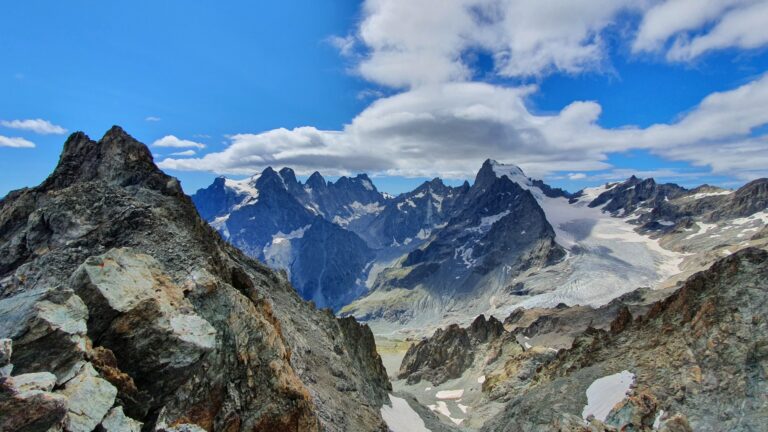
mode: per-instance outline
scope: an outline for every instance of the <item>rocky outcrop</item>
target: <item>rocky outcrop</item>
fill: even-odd
[[[459,377],[466,368],[470,366],[473,360],[473,351],[469,336],[465,329],[456,324],[452,324],[444,330],[440,329],[436,330],[433,336],[410,346],[402,362],[398,375],[400,379],[406,378],[409,384],[416,383],[423,379],[430,380],[434,385],[438,385],[450,379]]]
[[[611,327],[613,331],[589,329],[575,340],[571,349],[559,351],[554,359],[541,367],[531,379],[510,398],[505,410],[484,426],[482,430],[544,430],[557,423],[563,414],[578,415],[586,404],[586,389],[599,378],[628,369],[636,378],[629,396],[613,407],[604,422],[605,430],[650,430],[655,420],[659,421],[659,430],[736,431],[764,430],[767,426],[768,404],[760,395],[766,392],[766,382],[761,375],[768,365],[763,347],[767,346],[765,309],[768,298],[768,251],[749,248],[717,261],[712,267],[691,277],[673,294],[652,306],[645,315],[632,320],[622,312]]]
[[[768,179],[764,178],[751,181],[727,197],[728,199],[717,209],[707,216],[710,221],[717,221],[725,219],[745,217],[761,211],[768,209]]]
[[[499,339],[504,333],[503,324],[492,316],[487,321],[484,316],[480,314],[468,328],[463,328],[456,324],[451,325],[444,329],[438,328],[432,336],[410,346],[402,361],[398,375],[400,379],[406,379],[409,384],[415,384],[422,380],[427,380],[437,386],[448,380],[460,377],[464,371],[470,367],[475,360],[475,354],[479,345],[488,343]]]
[[[390,387],[368,329],[350,319],[343,322],[301,300],[285,278],[226,244],[197,214],[191,201],[182,192],[177,181],[156,169],[147,148],[115,126],[98,142],[80,133],[70,136],[55,172],[39,187],[12,192],[0,202],[0,338],[12,339],[12,376],[0,378],[0,409],[4,430],[113,430],[148,430],[305,431],[384,430],[379,411]],[[40,382],[30,391],[28,382]]]
[[[615,186],[604,192],[594,199],[589,205],[591,207],[603,206],[602,210],[615,214],[627,215],[637,210],[639,206],[653,207],[661,203],[685,194],[687,190],[675,184],[657,184],[653,178],[645,179],[640,179],[632,175],[628,180]]]
[[[51,392],[56,382],[56,377],[52,374],[43,372],[24,374],[13,377],[8,376],[0,378],[0,426],[0,430],[26,432],[55,430],[56,427],[60,426],[67,413],[67,401],[64,396]]]

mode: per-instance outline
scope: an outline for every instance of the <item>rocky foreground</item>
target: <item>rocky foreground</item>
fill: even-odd
[[[340,319],[299,299],[283,273],[274,272],[228,245],[199,217],[190,199],[184,195],[177,180],[156,169],[149,150],[116,126],[97,142],[78,132],[68,139],[56,170],[38,187],[11,192],[0,204],[0,431],[315,431],[386,431],[379,411],[391,388],[369,329],[350,318]]]
[[[406,382],[394,384],[418,395],[438,390],[436,410],[468,430],[497,431],[692,431],[768,431],[768,279],[768,251],[750,247],[718,261],[709,269],[691,276],[678,289],[667,292],[661,301],[642,302],[650,293],[639,291],[597,309],[564,306],[553,310],[518,310],[505,320],[504,327],[497,320],[480,317],[469,327],[452,326],[410,347],[398,375]],[[569,339],[567,350],[531,344],[537,337],[556,345],[582,325],[585,329]],[[454,393],[466,418],[453,418],[449,393]],[[474,396],[472,386],[460,387],[479,375],[480,393]],[[427,379],[432,386],[416,392],[412,385]],[[618,388],[615,400],[606,396]],[[592,388],[601,389],[590,395]]]

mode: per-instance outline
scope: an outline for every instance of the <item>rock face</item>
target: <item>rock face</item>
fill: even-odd
[[[505,332],[502,323],[491,316],[487,321],[484,316],[480,314],[473,322],[469,328],[463,328],[456,324],[451,325],[445,329],[438,329],[433,336],[410,346],[402,362],[398,376],[401,379],[405,378],[409,384],[414,384],[424,379],[437,386],[450,379],[458,378],[474,362],[474,353],[478,350],[478,346],[498,339]]]
[[[3,342],[1,358],[11,357],[13,376],[0,378],[0,430],[137,430],[142,422],[144,430],[308,431],[385,430],[378,408],[386,401],[390,386],[368,328],[350,319],[341,320],[301,300],[285,278],[226,244],[196,213],[193,203],[182,192],[177,181],[156,169],[148,149],[116,126],[97,142],[78,132],[67,140],[57,169],[41,186],[12,192],[0,202],[0,337],[12,340],[12,350]]]
[[[586,403],[585,390],[597,379],[625,370],[632,372],[637,378],[629,396],[615,405],[604,422],[594,421],[588,430],[650,430],[657,419],[658,430],[735,431],[765,430],[767,426],[768,403],[763,396],[768,389],[763,373],[768,365],[765,312],[765,305],[768,298],[768,251],[748,248],[716,262],[710,269],[693,275],[673,294],[652,306],[645,315],[630,321],[625,313],[620,313],[611,331],[589,329],[575,340],[572,348],[558,352],[555,358],[542,367],[523,387],[508,395],[509,401],[505,409],[482,428],[487,431],[510,430],[583,430],[563,426],[563,416],[578,415]]]

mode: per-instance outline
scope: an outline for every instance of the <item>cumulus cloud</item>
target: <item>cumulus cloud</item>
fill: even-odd
[[[8,137],[0,135],[0,147],[26,148],[34,148],[36,144],[23,138],[17,137]]]
[[[468,79],[473,75],[464,58],[466,53],[473,50],[489,53],[494,59],[497,74],[510,77],[540,76],[553,71],[561,71],[573,73],[600,68],[605,58],[601,34],[614,23],[619,13],[637,9],[636,2],[625,0],[548,0],[533,2],[525,0],[367,0],[364,5],[362,22],[357,37],[367,49],[367,55],[358,68],[359,73],[369,80],[392,87],[407,87]]]
[[[4,120],[0,121],[0,125],[7,128],[30,131],[39,134],[47,135],[48,134],[65,134],[68,130],[46,120],[37,118],[39,119],[11,120]]]
[[[644,149],[669,158],[687,160],[711,167],[714,172],[740,171],[744,178],[760,174],[759,168],[768,166],[768,152],[759,152],[765,145],[765,138],[749,139],[754,130],[768,123],[768,75],[730,91],[712,94],[675,123],[656,124],[646,128],[629,127],[609,129],[596,124],[602,109],[596,102],[574,102],[555,115],[533,114],[526,105],[527,96],[536,91],[535,87],[510,88],[471,82],[425,86],[375,101],[340,131],[327,131],[309,127],[273,130],[257,134],[240,134],[230,137],[231,143],[225,150],[190,159],[165,159],[160,163],[163,168],[183,170],[200,170],[224,173],[249,174],[268,166],[291,166],[304,175],[318,169],[333,175],[361,171],[384,175],[427,176],[439,175],[448,178],[470,178],[484,159],[489,157],[518,164],[530,175],[542,176],[558,171],[591,171],[611,168],[606,162],[608,153]],[[749,154],[749,162],[741,160],[738,154]],[[723,157],[722,152],[731,152],[732,157]]]
[[[766,139],[760,128],[768,124],[768,78],[764,75],[734,90],[711,94],[674,122],[638,127],[603,128],[597,123],[603,108],[595,101],[576,101],[554,114],[539,114],[529,107],[528,97],[539,90],[534,86],[508,86],[476,81],[470,54],[484,53],[492,56],[495,77],[540,77],[555,71],[570,73],[599,70],[605,66],[607,54],[604,39],[628,13],[640,19],[639,29],[622,30],[632,41],[632,52],[663,51],[672,59],[687,59],[727,46],[759,46],[764,25],[743,25],[762,15],[766,0],[666,1],[590,0],[365,0],[358,29],[350,36],[330,40],[344,54],[354,57],[358,74],[372,82],[400,90],[398,94],[371,93],[373,102],[340,130],[321,130],[311,126],[232,135],[227,149],[191,158],[167,158],[159,164],[166,169],[211,171],[217,173],[250,174],[267,166],[290,166],[303,175],[319,170],[332,176],[362,171],[380,175],[472,177],[483,160],[489,157],[518,164],[531,176],[543,176],[556,172],[570,172],[573,180],[584,179],[584,172],[610,169],[608,154],[640,148],[669,159],[688,161],[714,172],[748,178],[765,175],[768,158]],[[182,141],[170,135],[162,140]]]
[[[167,135],[153,142],[152,146],[159,147],[184,148],[196,148],[200,149],[205,148],[205,145],[194,141],[181,139],[173,135]]]
[[[648,10],[644,15],[633,44],[633,51],[662,51],[666,49],[666,57],[672,61],[688,61],[714,50],[729,48],[754,49],[768,44],[768,29],[765,25],[765,18],[768,14],[768,0],[714,0],[710,1],[690,0],[668,0],[659,3]]]

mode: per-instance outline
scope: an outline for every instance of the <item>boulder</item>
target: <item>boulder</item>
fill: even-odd
[[[103,419],[98,429],[102,432],[141,432],[142,423],[125,416],[122,407],[118,406],[111,409]]]
[[[49,373],[33,373],[19,375],[15,377],[0,377],[0,431],[29,432],[45,432],[59,425],[67,412],[67,402],[64,396],[50,392],[56,382],[56,377]]]
[[[90,257],[75,272],[71,280],[72,287],[85,300],[91,312],[87,330],[96,345],[107,347],[121,360],[120,369],[132,376],[144,376],[150,391],[157,389],[163,392],[186,380],[188,368],[197,363],[204,354],[213,350],[216,344],[216,331],[210,323],[195,313],[193,305],[185,298],[182,288],[170,281],[157,261],[148,255],[137,253],[129,248],[111,249],[103,255]]]
[[[66,383],[64,387],[59,393],[67,398],[67,414],[65,420],[66,430],[70,432],[89,432],[99,425],[114,403],[118,390],[107,381],[101,378],[90,363],[86,363],[75,377]]]
[[[29,293],[22,293],[0,300],[0,336],[14,339],[13,346],[13,358],[14,370],[18,373],[49,371],[56,375],[59,384],[72,377],[81,363],[87,349],[86,324],[88,310],[82,300],[69,289],[56,288]]]
[[[629,397],[623,400],[613,408],[606,419],[605,423],[627,432],[640,431],[652,428],[656,416],[658,403],[655,397],[647,393],[642,392]]]

